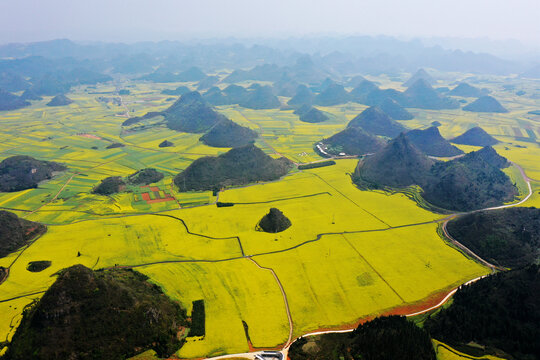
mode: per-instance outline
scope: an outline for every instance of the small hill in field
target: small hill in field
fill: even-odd
[[[453,297],[453,301],[451,305],[427,319],[424,326],[434,338],[468,353],[474,354],[477,359],[486,354],[496,354],[499,358],[510,359],[538,359],[540,352],[540,300],[540,267],[537,263],[524,268],[496,273],[467,286],[462,286]]]
[[[419,69],[416,73],[411,76],[403,85],[403,86],[408,88],[409,87],[419,80],[424,80],[427,84],[432,85],[436,84],[436,80],[423,69]]]
[[[452,145],[445,139],[441,135],[437,127],[432,126],[432,127],[422,130],[415,129],[406,133],[406,135],[416,147],[426,154],[426,155],[438,157],[451,157],[462,154],[463,151]]]
[[[540,257],[540,209],[532,207],[526,208],[514,207],[510,208],[467,214],[452,220],[447,225],[447,229],[451,236],[488,262],[504,267],[515,268],[523,267],[536,262]]]
[[[28,101],[16,95],[10,93],[4,90],[0,89],[0,111],[5,111],[14,110],[25,107],[31,105]]]
[[[422,153],[404,134],[400,134],[399,136],[391,141],[382,149],[371,156],[365,158],[355,172],[355,183],[366,182],[373,187],[382,187],[387,186],[395,188],[401,188],[416,184],[421,185],[425,183],[431,168],[435,162]]]
[[[45,225],[20,218],[15,214],[7,211],[0,210],[0,258],[4,257],[9,254],[18,250],[38,235],[44,233],[46,229]]]
[[[148,185],[160,181],[164,178],[164,174],[160,172],[153,168],[146,168],[139,170],[133,174],[132,174],[127,177],[127,182],[131,184],[138,185]]]
[[[278,81],[273,84],[273,89],[275,94],[279,96],[283,96],[290,97],[294,96],[297,91],[298,86],[299,86],[298,82],[287,75],[283,74],[285,75]]]
[[[478,112],[485,112],[502,113],[506,113],[509,111],[501,105],[496,99],[490,96],[484,96],[479,98],[473,102],[463,107],[463,111]]]
[[[363,76],[359,75],[357,75],[352,77],[347,81],[346,86],[349,87],[356,88],[359,84],[366,80]]]
[[[206,78],[206,74],[201,70],[197,67],[192,67],[180,73],[176,76],[176,81],[185,82],[195,82],[200,81]]]
[[[218,106],[223,105],[231,103],[230,102],[227,96],[217,87],[212,87],[204,93],[203,97],[205,101],[214,106]]]
[[[48,106],[54,107],[61,106],[65,106],[70,104],[74,102],[66,96],[62,94],[59,94],[51,99],[49,103],[45,104]]]
[[[345,89],[342,85],[331,83],[314,98],[314,103],[318,105],[325,106],[330,106],[347,103],[350,99],[349,93]]]
[[[159,144],[158,147],[162,148],[165,147],[170,147],[175,145],[171,142],[167,140],[165,140]]]
[[[477,98],[482,96],[485,95],[485,91],[484,91],[473,86],[465,82],[461,82],[453,89],[448,93],[449,95],[465,97],[473,97]]]
[[[338,133],[337,133],[330,137],[321,141],[321,145],[328,154],[334,155],[338,155],[343,152],[347,155],[362,155],[375,153],[383,148],[385,144],[385,142],[376,136],[370,134],[361,128],[359,127],[347,127],[347,128]]]
[[[188,87],[184,86],[180,86],[175,89],[166,89],[161,91],[162,94],[169,95],[180,96],[185,94],[191,91]]]
[[[4,89],[5,91],[12,92],[16,92],[28,89],[32,85],[21,76],[15,73],[11,72],[0,72],[0,89]]]
[[[218,147],[241,147],[253,143],[258,135],[254,130],[240,125],[228,119],[224,119],[217,124],[209,131],[200,138],[200,141],[209,146]]]
[[[276,208],[271,208],[269,212],[259,221],[258,226],[262,231],[269,233],[276,233],[284,231],[292,225],[290,220],[280,210]]]
[[[347,127],[360,127],[369,133],[376,135],[391,137],[392,138],[397,136],[402,132],[406,130],[406,128],[392,119],[378,107],[375,106],[368,108],[354,118],[348,123]]]
[[[214,86],[214,85],[218,83],[220,79],[219,78],[218,76],[208,76],[203,79],[197,84],[197,90],[204,90]]]
[[[174,178],[174,182],[180,191],[190,191],[215,190],[230,186],[242,185],[254,182],[275,180],[286,174],[292,166],[291,162],[287,158],[274,159],[255,146],[251,144],[246,146],[232,149],[226,153],[215,157],[203,157],[196,160]]]
[[[304,105],[310,105],[312,104],[315,97],[315,96],[309,88],[305,85],[299,85],[296,90],[296,94],[288,101],[288,105],[289,105],[297,107]]]
[[[370,81],[366,80],[362,80],[357,86],[356,85],[350,93],[351,100],[359,103],[366,104],[368,94],[372,93],[371,92],[379,90],[378,86],[374,83]]]
[[[280,108],[281,104],[278,98],[274,95],[271,87],[267,86],[258,86],[253,90],[249,91],[244,100],[239,103],[240,106],[251,109],[269,109]]]
[[[299,117],[300,120],[307,123],[319,123],[325,121],[329,119],[328,117],[324,112],[313,107],[310,108],[310,109],[306,111],[301,113]]]
[[[28,156],[17,155],[4,159],[0,164],[0,192],[10,192],[19,191],[27,189],[36,188],[39,182],[52,178],[54,172],[62,171],[68,169],[63,165],[58,163],[38,160]]]
[[[429,83],[422,79],[419,79],[410,86],[403,94],[405,97],[405,103],[407,107],[412,107],[416,108],[437,110],[442,109],[454,109],[459,108],[459,103],[454,99],[442,95],[433,89]]]
[[[42,97],[38,95],[35,91],[31,89],[28,89],[24,91],[20,97],[21,99],[26,100],[42,100]]]
[[[468,130],[461,135],[451,140],[452,143],[467,145],[478,146],[491,146],[497,144],[499,141],[494,138],[486,132],[480,127],[475,127]]]
[[[111,195],[116,193],[121,192],[125,189],[126,185],[125,181],[119,176],[111,176],[113,177],[108,177],[102,180],[101,183],[96,186],[92,191],[94,194],[105,195]]]
[[[198,92],[191,92],[183,95],[167,109],[161,113],[165,118],[168,127],[173,130],[191,133],[200,133],[208,130],[222,120],[227,118],[213,110]]]
[[[160,357],[168,358],[182,346],[181,330],[189,325],[185,310],[165,295],[160,287],[148,281],[148,277],[131,269],[114,269],[94,271],[82,265],[75,265],[62,271],[54,283],[37,303],[25,312],[4,358],[10,360],[37,359],[124,359],[153,348]]]
[[[380,105],[381,110],[393,119],[396,120],[410,120],[415,117],[393,99],[391,98],[385,98]]]
[[[230,104],[238,104],[245,100],[249,92],[248,91],[245,87],[237,85],[232,84],[227,87],[222,91],[228,99]]]

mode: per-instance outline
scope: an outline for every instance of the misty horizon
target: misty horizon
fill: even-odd
[[[225,3],[213,0],[207,0],[188,4],[163,0],[148,2],[142,0],[109,2],[102,0],[84,3],[55,0],[44,2],[33,0],[7,1],[0,3],[0,43],[34,42],[64,38],[79,41],[129,42],[221,38],[254,39],[282,39],[292,37],[349,36],[392,36],[403,40],[420,39],[426,40],[441,39],[466,42],[479,39],[483,41],[518,47],[516,40],[526,48],[540,49],[540,27],[537,22],[537,17],[540,12],[540,3],[533,0],[520,0],[511,2],[481,0],[472,4],[463,0],[443,5],[426,0],[416,0],[407,2],[383,1],[365,1],[361,3],[352,3],[342,0],[330,2],[297,0],[293,5],[281,0],[272,3],[236,0]]]

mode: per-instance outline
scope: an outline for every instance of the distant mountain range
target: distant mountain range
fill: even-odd
[[[260,65],[261,58],[266,65],[257,70],[258,76],[267,79],[263,72],[277,74],[271,66],[285,67],[284,70],[303,82],[311,82],[322,79],[330,74],[379,73],[413,72],[422,67],[438,69],[444,71],[454,71],[497,74],[524,73],[530,66],[508,61],[489,54],[447,50],[437,46],[427,46],[418,41],[404,41],[389,37],[354,36],[350,37],[330,37],[278,40],[267,40],[251,41],[234,39],[215,42],[184,43],[176,41],[144,42],[130,44],[97,42],[93,43],[79,43],[64,39],[31,43],[16,43],[0,46],[0,58],[9,59],[28,58],[35,62],[47,57],[48,63],[40,71],[45,73],[52,68],[59,68],[61,63],[66,67],[80,66],[99,71],[109,68],[122,73],[151,73],[158,67],[163,71],[177,72],[186,70],[193,66],[200,66],[203,70],[225,68],[243,69]],[[256,74],[239,69],[230,80],[240,81]],[[19,60],[1,60],[0,73],[16,64],[20,68]],[[283,74],[279,74],[270,80],[278,81]]]

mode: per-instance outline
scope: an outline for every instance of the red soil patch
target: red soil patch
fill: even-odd
[[[176,199],[172,197],[166,197],[168,198],[163,198],[151,200],[146,200],[147,204],[158,203],[160,202],[175,201]]]
[[[149,193],[142,193],[141,195],[143,200],[149,202],[147,201],[151,201],[151,199]]]
[[[82,137],[94,139],[101,140],[102,138],[96,135],[90,134],[77,134]]]
[[[161,191],[160,190],[159,187],[153,186],[148,188],[150,188],[150,191],[157,192]]]

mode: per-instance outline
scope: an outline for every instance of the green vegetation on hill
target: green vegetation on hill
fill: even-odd
[[[165,118],[168,127],[173,130],[191,133],[200,133],[208,130],[226,117],[213,110],[198,92],[191,92],[181,96],[178,100],[167,109],[161,113]]]
[[[482,96],[485,95],[485,91],[484,91],[473,86],[465,82],[461,82],[453,89],[447,94],[449,95],[465,97],[475,97],[477,98]]]
[[[140,185],[148,185],[160,181],[164,178],[164,174],[160,172],[153,168],[144,168],[128,176],[126,180],[129,184]]]
[[[179,73],[176,78],[176,81],[185,82],[189,82],[200,81],[206,77],[206,75],[202,70],[197,67],[192,67],[188,69]]]
[[[367,96],[374,91],[375,91],[379,90],[378,86],[374,83],[370,81],[366,80],[363,80],[355,87],[353,89],[350,93],[350,96],[353,101],[361,103],[366,103]]]
[[[70,104],[74,102],[63,94],[59,94],[50,100],[51,101],[46,104],[48,106],[65,106]]]
[[[26,244],[26,243],[37,235],[46,232],[46,227],[39,223],[29,221],[18,217],[17,215],[7,211],[0,210],[0,258],[5,256],[19,249]]]
[[[24,91],[20,97],[21,99],[26,100],[42,100],[42,97],[38,95],[35,91],[31,89],[28,89]]]
[[[454,99],[442,95],[432,88],[430,84],[422,79],[420,79],[415,82],[404,92],[405,100],[405,106],[417,108],[438,110],[441,109],[454,109],[459,108],[459,103]]]
[[[120,192],[125,188],[126,184],[122,177],[116,176],[112,176],[104,179],[92,190],[93,193],[101,195],[110,195],[115,193]]]
[[[213,86],[219,82],[219,77],[217,76],[208,76],[203,79],[197,84],[197,90],[204,90],[209,88]]]
[[[428,333],[405,318],[400,316],[391,316],[387,317],[380,317],[360,325],[352,333],[334,334],[326,334],[318,336],[300,338],[292,344],[289,350],[289,356],[291,360],[313,360],[346,359],[387,360],[435,360],[436,356]]]
[[[486,132],[480,127],[473,127],[461,135],[451,140],[452,143],[467,145],[478,146],[491,146],[497,144],[499,141],[494,138]]]
[[[5,91],[12,92],[16,92],[28,89],[32,85],[18,74],[13,72],[0,72],[0,89],[4,89]]]
[[[419,80],[423,80],[430,85],[434,85],[436,82],[431,75],[428,74],[424,69],[420,68],[416,73],[411,76],[402,86],[409,87]]]
[[[411,142],[403,133],[395,139],[391,141],[381,150],[361,161],[361,165],[357,169],[353,178],[356,184],[360,184],[364,182],[368,182],[368,187],[382,187],[387,186],[395,188],[403,188],[415,184],[420,185],[424,184],[435,161],[428,158],[416,147]]]
[[[205,92],[203,96],[204,100],[211,104],[215,106],[225,105],[230,103],[230,101],[226,95],[217,87],[212,87]]]
[[[353,176],[353,181],[361,187],[376,188],[386,187],[401,188],[413,185],[418,185],[423,189],[422,196],[425,200],[438,207],[451,210],[464,211],[474,210],[499,205],[514,198],[517,193],[516,189],[508,177],[500,168],[508,165],[507,160],[497,154],[493,148],[487,147],[453,160],[444,162],[431,160],[416,147],[412,143],[406,135],[403,134],[393,140],[383,149],[375,154],[361,161]]]
[[[360,127],[369,133],[376,135],[391,137],[392,138],[397,136],[406,129],[405,127],[393,120],[378,107],[374,106],[365,110],[354,118],[348,123],[347,127]]]
[[[310,105],[312,104],[315,97],[315,96],[312,92],[307,86],[302,84],[303,85],[299,85],[294,96],[288,101],[288,105],[295,106]]]
[[[338,84],[332,83],[327,86],[324,90],[314,98],[314,103],[318,105],[325,106],[330,106],[347,103],[350,99],[350,96],[343,86]]]
[[[31,272],[40,272],[51,266],[52,262],[47,260],[39,260],[37,261],[32,261],[28,263],[27,270]]]
[[[453,220],[447,224],[447,229],[451,236],[484,259],[499,266],[516,268],[540,261],[540,209],[531,207],[527,208],[515,207],[511,208],[468,214]]]
[[[274,95],[271,87],[267,86],[259,86],[255,89],[250,91],[246,94],[244,99],[239,103],[240,106],[251,109],[268,109],[279,108],[281,104],[278,98]]]
[[[166,89],[161,91],[162,94],[169,95],[180,96],[185,94],[191,91],[188,87],[184,86],[179,86],[175,89]]]
[[[227,87],[222,91],[226,96],[231,104],[238,104],[243,101],[246,97],[248,93],[248,91],[245,87],[237,85],[232,84]]]
[[[146,276],[128,269],[115,269],[94,271],[81,265],[75,265],[63,271],[39,301],[24,311],[23,318],[4,357],[8,360],[29,359],[43,360],[51,359],[124,359],[152,348],[161,357],[168,357],[180,348],[183,342],[178,335],[182,327],[187,325],[185,310],[165,296],[159,287],[148,282]]]
[[[338,133],[337,133],[330,137],[321,141],[322,146],[326,152],[332,155],[338,155],[343,152],[347,155],[362,155],[375,153],[383,148],[385,144],[384,141],[376,136],[370,134],[361,128],[359,127],[348,127]]]
[[[481,346],[486,346],[485,353],[495,354],[504,358],[530,360],[540,358],[540,299],[540,266],[532,265],[525,268],[495,274],[469,285],[461,287],[454,296],[451,306],[443,309],[425,322],[424,327],[430,332],[431,336],[452,346],[478,356],[482,356]]]
[[[433,126],[423,130],[415,129],[407,132],[406,135],[416,147],[423,151],[426,155],[440,157],[452,157],[458,155],[463,154],[463,151],[452,145],[445,139],[441,135],[437,127]]]
[[[327,115],[322,111],[312,107],[307,111],[300,114],[299,119],[304,122],[311,123],[319,123],[325,121],[329,119]]]
[[[31,105],[30,103],[23,98],[10,93],[0,88],[0,111],[6,111],[13,110],[25,107]]]
[[[0,192],[8,192],[19,191],[37,187],[39,182],[44,180],[51,179],[54,172],[66,170],[66,166],[53,162],[45,161],[41,161],[28,156],[17,155],[4,159],[0,164]]]
[[[501,105],[496,99],[490,96],[484,96],[479,98],[473,102],[463,107],[463,111],[478,112],[486,112],[501,113],[505,113],[509,111]]]
[[[271,208],[269,212],[259,221],[258,226],[262,231],[270,233],[276,233],[284,231],[292,225],[290,220],[280,210],[276,208]]]
[[[258,135],[254,130],[240,125],[228,119],[224,119],[217,124],[209,131],[200,138],[200,141],[209,146],[218,147],[240,147],[254,142]]]
[[[170,147],[175,145],[171,142],[167,140],[165,140],[161,142],[161,143],[157,146],[161,148],[166,147]]]
[[[497,154],[493,148],[486,147],[482,149],[451,161],[443,162],[438,162],[430,169],[432,179],[422,186],[424,191],[422,195],[429,202],[439,207],[452,210],[463,211],[474,210],[501,205],[505,202],[511,201],[518,193],[508,176],[499,168],[507,166],[507,160]]]
[[[226,153],[215,157],[204,157],[196,160],[174,178],[174,183],[182,191],[216,190],[229,186],[242,185],[259,181],[268,181],[275,180],[286,174],[293,165],[286,158],[274,159],[267,155],[261,150],[252,144],[246,146],[232,149]]]
[[[393,99],[388,97],[384,99],[380,105],[381,110],[393,119],[396,120],[410,120],[415,117]]]

